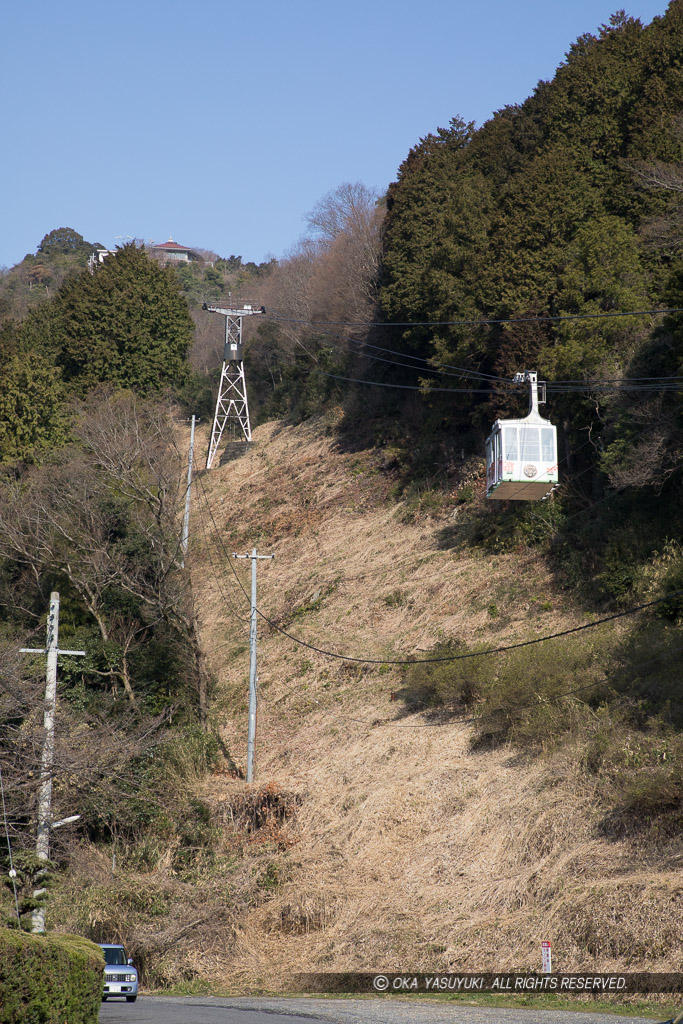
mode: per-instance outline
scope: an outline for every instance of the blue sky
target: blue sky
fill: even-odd
[[[621,5],[645,23],[666,11],[666,0],[511,0],[307,0],[90,0],[25,0],[7,6],[3,18],[5,45],[0,70],[5,105],[4,156],[0,166],[0,266],[10,266],[34,250],[45,233],[59,226],[73,227],[87,239],[112,247],[130,236],[158,242],[167,239],[254,261],[281,256],[305,230],[305,215],[322,196],[346,180],[385,189],[412,145],[456,114],[480,124],[504,104],[524,101],[539,80],[550,78],[575,37],[595,30]]]

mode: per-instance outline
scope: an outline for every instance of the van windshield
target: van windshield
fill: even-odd
[[[119,947],[112,947],[108,948],[104,948],[103,950],[105,958],[105,963],[108,965],[125,965],[126,961],[123,948]]]

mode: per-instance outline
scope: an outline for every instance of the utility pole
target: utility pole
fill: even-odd
[[[36,849],[36,854],[39,859],[45,861],[49,860],[49,842],[51,829],[67,822],[53,822],[51,805],[52,797],[52,778],[54,759],[54,743],[58,655],[85,656],[85,651],[60,649],[58,645],[59,617],[59,593],[51,592],[50,607],[47,623],[47,640],[45,649],[34,649],[22,648],[21,653],[47,654],[47,662],[44,719],[45,736],[41,758],[40,782],[38,794],[38,807]],[[45,916],[43,908],[39,908],[32,913],[32,932],[45,932]],[[46,891],[42,888],[35,891],[34,896],[40,896]]]
[[[249,303],[241,307],[231,306],[227,307],[204,303],[202,308],[207,311],[217,313],[225,317],[225,337],[222,369],[206,465],[207,470],[211,468],[225,428],[229,423],[234,434],[241,434],[246,442],[251,442],[251,432],[243,361],[242,328],[242,317],[266,312],[264,308],[256,309]]]
[[[250,554],[240,555],[233,553],[233,558],[251,558],[252,563],[251,578],[250,646],[249,699],[248,734],[247,767],[247,783],[251,783],[253,779],[253,764],[256,728],[257,704],[257,560],[272,560],[275,555],[258,555],[255,547]]]
[[[182,555],[181,564],[184,568],[185,557],[187,554],[189,539],[189,528],[190,502],[193,466],[194,446],[195,428],[196,418],[193,413],[192,417],[187,479],[183,525],[181,545],[182,549]]]

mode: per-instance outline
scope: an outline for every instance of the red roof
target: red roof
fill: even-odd
[[[155,244],[152,248],[157,249],[178,251],[189,252],[194,252],[191,248],[183,246],[177,243],[173,239],[169,239],[166,243]]]

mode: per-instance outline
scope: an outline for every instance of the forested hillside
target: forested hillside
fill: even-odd
[[[388,191],[378,248],[377,306],[345,313],[309,291],[295,303],[267,302],[271,321],[259,329],[272,359],[297,340],[283,377],[292,414],[304,415],[316,404],[339,401],[347,414],[342,428],[350,438],[393,445],[406,491],[437,503],[459,483],[455,453],[477,458],[494,418],[524,412],[527,395],[509,383],[515,372],[535,368],[548,383],[547,412],[559,428],[562,487],[554,497],[548,530],[568,584],[585,585],[602,577],[593,593],[620,598],[637,589],[637,575],[656,549],[680,536],[681,424],[678,388],[681,373],[683,313],[658,314],[683,305],[682,210],[683,5],[676,1],[648,27],[620,12],[596,34],[585,34],[573,44],[552,82],[541,82],[526,103],[501,110],[479,129],[455,116],[449,126],[421,139],[408,155]],[[539,512],[514,506],[480,514],[480,531],[511,544],[534,531],[528,520]],[[301,296],[298,265],[278,268],[291,276],[289,295]],[[351,215],[337,238],[356,239],[359,232]],[[375,381],[383,387],[358,387],[329,375]],[[591,505],[599,511],[576,522],[576,514]]]
[[[680,961],[678,865],[683,794],[680,627],[683,610],[683,0],[646,27],[623,12],[571,45],[554,78],[477,129],[458,117],[416,142],[384,196],[358,183],[342,183],[312,208],[305,235],[282,260],[257,265],[233,256],[164,269],[136,242],[121,247],[90,273],[84,266],[93,247],[71,228],[56,229],[0,281],[0,755],[25,926],[38,870],[32,851],[42,742],[44,659],[16,653],[42,643],[50,591],[62,594],[60,641],[87,654],[59,660],[60,697],[54,782],[55,815],[81,814],[77,829],[55,835],[54,916],[96,939],[129,941],[152,982],[223,976],[228,962],[247,983],[278,955],[283,972],[303,959],[314,969],[483,966],[505,924],[508,966],[530,965],[541,918],[573,969]],[[222,323],[200,307],[214,300],[254,301],[267,312],[245,325],[247,378],[256,439],[207,474],[198,455],[189,552],[181,550],[189,414],[201,414],[200,445],[206,444],[222,347]],[[527,396],[510,379],[525,369],[547,380],[547,414],[560,436],[560,484],[544,502],[490,502],[484,496],[484,441],[495,417],[524,413]],[[243,783],[244,712],[248,663],[246,585],[228,555],[256,544],[277,555],[264,596],[260,786]],[[640,891],[655,885],[637,926],[632,921]],[[518,829],[528,791],[541,810]],[[386,904],[376,891],[385,862],[391,865]],[[406,922],[405,891],[425,910]],[[403,842],[421,868],[406,866],[397,852]],[[420,728],[403,744],[389,730]],[[617,905],[614,934],[601,918]],[[492,786],[505,812],[485,800]],[[11,923],[14,893],[1,905]]]
[[[575,546],[574,513],[603,498],[592,536],[586,536],[586,518],[582,521],[580,546],[590,546],[590,558],[564,569],[571,583],[597,574],[612,597],[636,587],[637,568],[661,543],[680,537],[681,427],[679,396],[682,314],[623,316],[613,314],[683,306],[681,247],[681,193],[683,4],[676,2],[647,28],[620,12],[597,35],[585,34],[571,48],[552,82],[542,83],[521,107],[505,108],[477,132],[456,118],[447,129],[426,137],[410,152],[389,192],[385,233],[381,303],[385,318],[424,324],[395,331],[396,347],[435,366],[445,364],[464,368],[454,386],[470,385],[478,394],[430,401],[450,429],[465,432],[474,425],[479,436],[497,415],[522,407],[505,382],[518,370],[535,367],[548,382],[548,411],[562,432],[561,469],[565,482],[554,508],[556,547]],[[431,373],[425,387],[450,385]],[[430,328],[431,321],[460,323]]]

